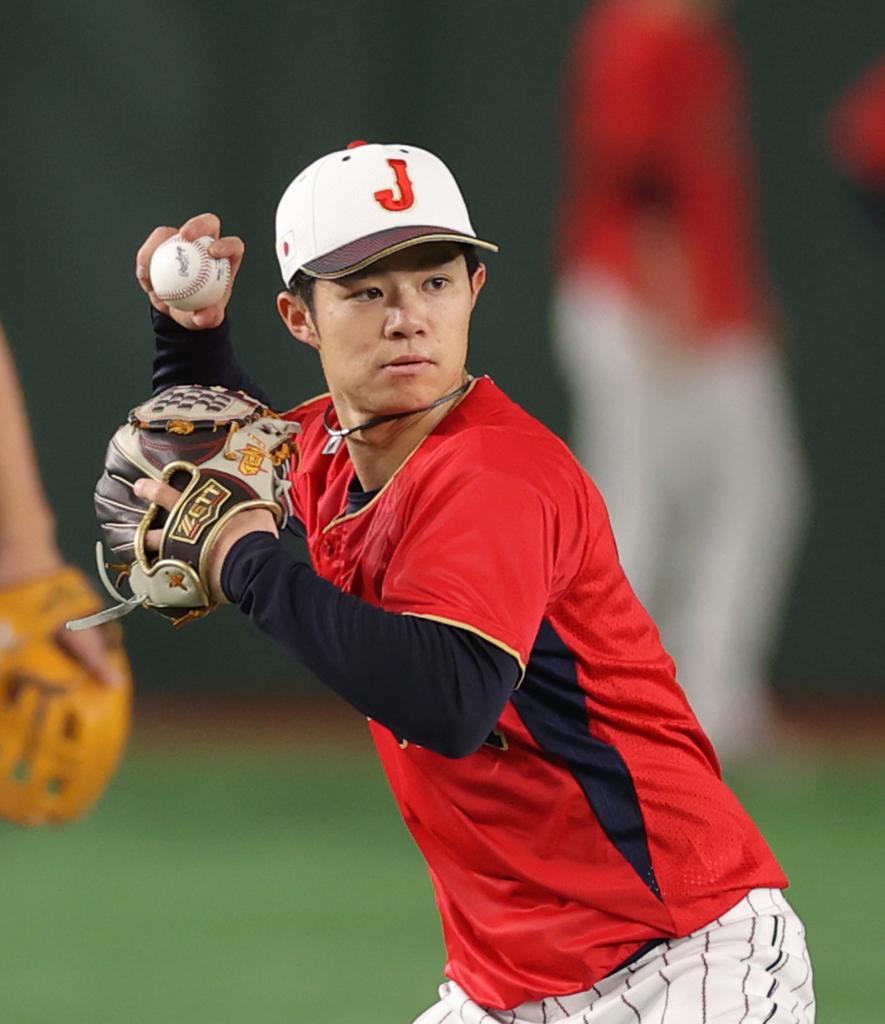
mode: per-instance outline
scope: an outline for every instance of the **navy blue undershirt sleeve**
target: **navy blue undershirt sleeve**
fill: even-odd
[[[245,392],[274,409],[273,403],[261,387],[249,377],[238,361],[230,337],[230,322],[227,318],[216,328],[194,331],[182,327],[169,317],[152,308],[151,313],[156,343],[152,382],[155,394],[168,387],[179,384],[218,385]]]
[[[192,384],[217,385],[244,391],[271,408],[273,404],[263,389],[248,376],[239,363],[230,338],[230,322],[227,317],[218,327],[199,331],[190,331],[151,307],[151,315],[155,338],[155,355],[152,381],[154,394],[176,384]],[[305,531],[299,520],[290,517],[286,528],[294,534],[303,538]]]
[[[388,612],[340,590],[287,550],[271,534],[256,532],[239,539],[225,559],[221,582],[226,595],[265,632],[357,710],[391,730],[394,735],[451,758],[464,757],[478,750],[491,734],[521,675],[517,659],[495,645],[463,629],[421,618]]]

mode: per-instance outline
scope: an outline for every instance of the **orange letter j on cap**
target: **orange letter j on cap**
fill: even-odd
[[[374,197],[382,207],[390,211],[400,211],[405,210],[412,206],[414,202],[413,186],[408,176],[406,161],[398,159],[389,159],[387,162],[394,171],[399,194],[393,189],[380,190],[374,193]]]

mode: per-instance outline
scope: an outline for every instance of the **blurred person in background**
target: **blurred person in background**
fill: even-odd
[[[42,485],[25,406],[8,341],[0,323],[0,435],[4,439],[0,451],[0,679],[5,678],[10,665],[29,643],[42,642],[47,627],[60,648],[89,672],[107,683],[120,682],[118,669],[107,649],[108,632],[97,628],[74,634],[62,628],[66,618],[77,613],[83,603],[98,605],[98,601],[78,570],[66,564],[57,544],[54,517]]]
[[[67,823],[84,815],[103,794],[119,763],[130,731],[132,675],[117,626],[93,628],[74,634],[64,628],[67,620],[97,612],[101,602],[81,571],[66,562],[57,543],[55,518],[42,484],[23,397],[5,334],[0,324],[0,548],[0,819],[29,828]],[[56,436],[64,420],[53,407]]]
[[[606,496],[624,570],[657,621],[695,711],[723,757],[741,757],[761,748],[773,728],[765,670],[804,513],[806,481],[775,334],[775,313],[760,261],[740,62],[717,3],[706,0],[605,0],[592,4],[576,29],[569,68],[562,199],[557,246],[555,345],[573,397],[573,447]]]
[[[841,98],[831,114],[829,124],[831,145],[838,163],[855,187],[862,202],[880,228],[885,229],[885,55]]]

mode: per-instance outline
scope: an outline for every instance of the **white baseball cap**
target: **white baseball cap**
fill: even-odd
[[[288,286],[297,270],[316,278],[332,279],[356,272],[382,257],[415,244],[432,241],[456,241],[497,252],[498,246],[477,238],[457,182],[445,164],[430,152],[410,145],[352,143],[343,150],[325,155],[310,165],[293,180],[281,198],[276,215],[276,251],[284,283]]]

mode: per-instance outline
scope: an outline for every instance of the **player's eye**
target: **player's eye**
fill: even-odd
[[[383,293],[379,287],[370,286],[350,294],[349,298],[361,301],[370,301],[382,297]]]
[[[437,275],[428,280],[426,283],[427,288],[432,291],[438,291],[443,289],[449,282],[448,277]]]

